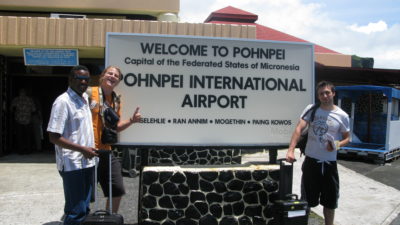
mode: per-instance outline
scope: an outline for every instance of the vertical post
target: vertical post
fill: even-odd
[[[389,151],[390,149],[390,125],[391,121],[392,107],[392,100],[391,98],[390,100],[388,96],[388,102],[387,107],[388,107],[387,112],[386,128],[385,139],[385,151]]]
[[[97,178],[98,174],[97,176],[98,171],[99,157],[96,157],[95,160],[95,164],[94,181],[93,187],[94,189],[94,198],[95,210],[96,210],[100,209],[98,207],[98,197],[97,182]]]
[[[0,123],[0,156],[2,156],[6,151],[7,146],[8,148],[8,138],[12,136],[8,134],[9,130],[7,124],[8,119],[7,116],[7,108],[6,110],[7,104],[6,105],[7,96],[6,87],[7,83],[6,72],[6,61],[5,56],[0,55],[0,116],[1,114]]]
[[[140,159],[139,172],[139,189],[138,194],[139,192],[138,199],[138,223],[141,223],[142,221],[141,213],[142,213],[141,207],[142,193],[142,184],[143,170],[144,166],[147,166],[148,164],[148,153],[150,149],[151,148],[137,148],[137,154],[140,155]]]
[[[111,166],[112,162],[112,154],[113,154],[111,150],[109,154],[109,209],[110,207],[109,211],[111,215],[113,213],[112,206],[112,170]]]
[[[370,92],[368,95],[368,100],[369,102],[368,107],[369,105],[368,109],[367,126],[367,142],[370,143],[371,143],[371,132],[372,120],[371,122],[372,114],[372,95]]]
[[[276,164],[277,162],[277,148],[270,148],[269,150],[268,148],[269,154],[269,163],[272,164]]]
[[[353,133],[354,128],[354,124],[355,120],[354,115],[355,117],[355,103],[352,99],[351,107],[351,111],[350,126],[350,131],[351,133],[350,138],[350,142],[354,141],[353,140],[353,136],[354,132]]]

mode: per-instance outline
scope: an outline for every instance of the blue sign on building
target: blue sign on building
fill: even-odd
[[[79,64],[78,49],[38,49],[24,48],[24,57],[25,65],[38,66],[74,66]]]

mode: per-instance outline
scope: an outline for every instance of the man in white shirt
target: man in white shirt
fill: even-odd
[[[348,144],[350,135],[349,120],[348,114],[334,104],[335,88],[332,83],[326,81],[322,81],[317,84],[316,89],[320,105],[315,112],[314,119],[311,119],[311,113],[309,111],[312,105],[307,106],[303,112],[292,136],[286,159],[289,162],[295,162],[294,150],[299,139],[302,130],[309,124],[308,134],[308,138],[305,150],[306,157],[302,166],[302,198],[307,200],[309,207],[314,207],[321,203],[323,209],[326,225],[333,225],[335,210],[338,206],[339,190],[339,177],[337,167],[337,149]]]
[[[92,123],[91,113],[88,102],[88,97],[85,92],[88,86],[90,75],[88,69],[84,66],[76,66],[71,69],[69,77],[69,86],[68,90],[59,96],[53,104],[48,126],[47,130],[49,133],[49,139],[55,146],[57,167],[63,180],[65,203],[64,212],[65,214],[64,225],[76,225],[80,224],[89,212],[90,200],[93,187],[95,162],[94,156],[97,156],[94,146],[94,137]]]

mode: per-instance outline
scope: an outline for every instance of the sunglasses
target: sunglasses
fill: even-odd
[[[88,82],[90,81],[90,77],[86,76],[73,75],[75,76],[72,78],[79,80],[84,80]]]

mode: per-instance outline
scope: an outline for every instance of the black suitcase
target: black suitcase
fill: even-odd
[[[110,210],[109,211],[103,210],[98,210],[88,215],[87,216],[83,222],[82,225],[123,225],[124,223],[123,215],[112,213],[112,201],[110,198],[110,207],[109,205]],[[110,195],[108,196],[112,196],[111,172],[111,157],[112,151],[106,150],[100,150],[99,149],[98,154],[108,154],[109,156],[109,187]],[[96,162],[95,177],[95,183],[94,187],[95,191],[95,207],[97,210],[97,164]]]
[[[286,199],[288,195],[292,193],[293,179],[293,163],[290,163],[285,160],[287,159],[279,159],[278,161],[280,165],[280,169],[279,186],[279,199]]]
[[[290,194],[286,196],[287,200],[279,200],[275,201],[274,214],[274,221],[276,225],[308,225],[308,213],[309,215],[308,207],[308,203],[303,200],[299,200],[297,194]]]

